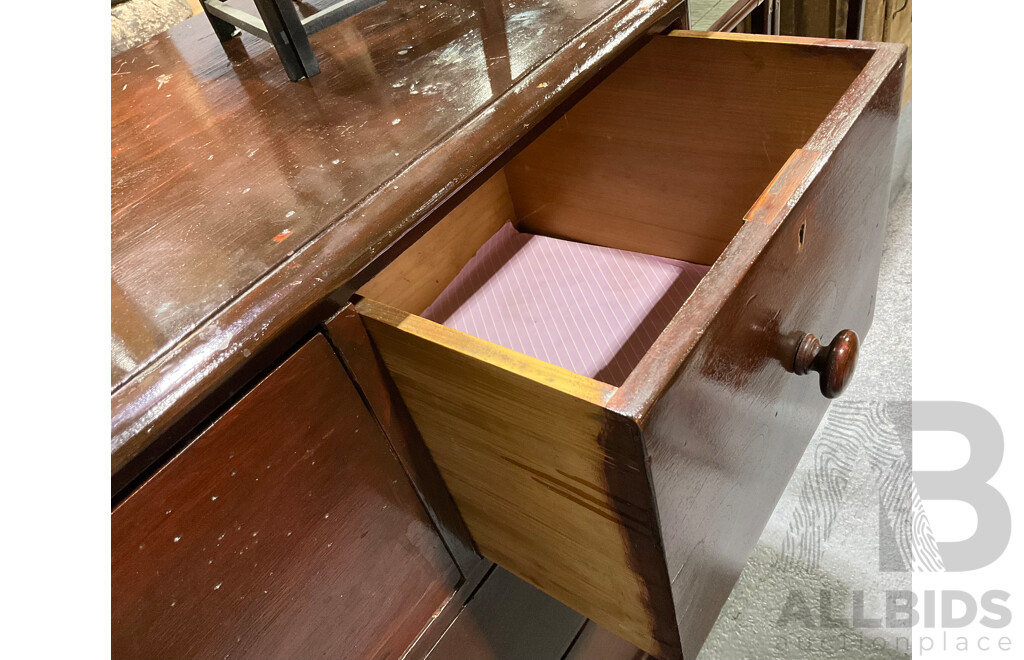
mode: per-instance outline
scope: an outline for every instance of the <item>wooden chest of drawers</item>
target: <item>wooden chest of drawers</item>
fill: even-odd
[[[116,658],[303,658],[324,657],[344,658],[399,657],[413,643],[436,612],[451,599],[462,577],[385,439],[325,338],[318,335],[294,354],[114,510],[112,517],[112,652]]]
[[[483,49],[494,96],[453,132],[417,130],[412,164],[395,174],[387,162],[359,180],[360,205],[344,207],[326,138],[293,137],[317,156],[292,179],[303,150],[275,143],[286,156],[263,166],[252,149],[237,152],[221,186],[249,194],[247,166],[274,184],[265,202],[246,195],[245,231],[264,230],[254,209],[294,217],[275,200],[286,190],[301,212],[345,213],[322,227],[305,224],[292,252],[274,251],[294,233],[278,229],[224,260],[204,252],[208,278],[220,277],[239,290],[223,301],[197,270],[205,326],[190,317],[164,354],[157,350],[166,337],[137,319],[131,289],[150,276],[142,265],[166,246],[130,253],[118,267],[130,274],[122,301],[128,342],[154,352],[114,372],[112,471],[119,500],[112,514],[112,633],[115,657],[455,657],[462,642],[478,658],[488,636],[505,634],[474,623],[473,611],[532,612],[558,630],[511,645],[534,654],[585,658],[596,646],[625,658],[644,652],[666,659],[696,655],[817,423],[850,374],[852,343],[819,350],[807,333],[829,340],[845,329],[863,336],[871,324],[903,67],[903,48],[884,44],[680,33],[647,39],[642,33],[663,23],[671,3],[624,3],[610,8],[585,2],[593,17],[536,69],[500,71],[501,56]],[[710,266],[701,282],[617,387],[424,319],[421,314],[506,220],[525,232]],[[306,116],[332,125],[341,97],[325,87],[290,94],[256,85],[272,67],[258,57],[244,84],[253,123],[299,99]],[[178,211],[184,189],[177,182],[150,181],[137,208]],[[409,82],[381,63],[383,47],[370,39],[364,66],[387,71],[372,89],[382,98]],[[148,171],[189,171],[215,159],[182,165],[169,147],[142,159]],[[193,141],[206,147],[208,112],[199,108]],[[433,121],[412,93],[405,102],[425,128]],[[151,238],[142,224],[126,233],[139,245]],[[498,593],[524,593],[502,611]],[[165,116],[146,105],[138,121]],[[406,127],[412,122],[388,115],[388,125]],[[609,646],[604,629],[626,641]],[[382,101],[364,120],[392,107]],[[175,280],[165,267],[158,281]]]
[[[659,658],[690,657],[697,653],[826,407],[851,376],[857,337],[867,332],[873,311],[902,78],[901,47],[791,39],[787,40],[681,33],[653,39],[519,150],[505,166],[362,290],[357,306],[482,554]],[[611,386],[417,316],[497,227],[509,220],[532,232],[714,266],[620,387]],[[844,331],[830,349],[814,351],[821,380],[801,377],[808,332],[830,337]]]

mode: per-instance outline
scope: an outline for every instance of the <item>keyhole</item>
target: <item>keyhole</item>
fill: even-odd
[[[804,243],[805,238],[806,222],[800,225],[798,236],[798,251],[802,250]]]

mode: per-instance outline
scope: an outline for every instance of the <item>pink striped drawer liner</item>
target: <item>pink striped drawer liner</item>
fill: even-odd
[[[710,266],[518,232],[509,222],[490,238],[421,316],[474,336],[526,354],[615,386],[620,386],[703,277]]]

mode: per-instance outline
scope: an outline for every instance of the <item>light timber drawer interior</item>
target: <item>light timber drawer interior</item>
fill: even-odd
[[[873,310],[903,61],[902,47],[876,44],[675,33],[644,45],[359,291],[356,307],[482,553],[637,646],[659,657],[695,656],[827,405],[817,382],[791,372],[822,371],[821,391],[837,394],[852,368],[856,342],[809,353],[805,333],[867,332]],[[693,280],[670,296],[668,285],[637,283],[668,263]],[[610,269],[633,263],[633,275],[580,275],[580,261],[607,259]],[[630,283],[598,321],[585,313],[627,279]],[[581,362],[554,359],[548,342],[581,355]],[[574,294],[551,273],[572,270]],[[625,354],[630,356],[619,375],[603,367]],[[555,327],[573,326],[568,343]],[[597,365],[574,367],[597,353]]]

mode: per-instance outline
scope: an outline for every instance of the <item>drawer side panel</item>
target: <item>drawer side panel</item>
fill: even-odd
[[[679,656],[670,592],[638,429],[631,420],[609,414],[603,405],[615,388],[367,299],[356,306],[479,548],[486,557],[641,648],[666,659]]]

